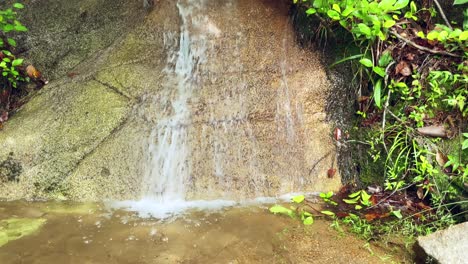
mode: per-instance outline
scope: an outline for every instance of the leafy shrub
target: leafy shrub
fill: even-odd
[[[16,88],[19,81],[26,81],[26,78],[21,75],[19,69],[23,63],[23,59],[19,58],[16,58],[12,51],[17,45],[16,41],[10,36],[11,33],[16,32],[24,32],[28,29],[17,20],[17,12],[14,10],[25,8],[21,3],[14,3],[12,7],[5,10],[0,10],[0,34],[1,32],[0,45],[1,50],[0,57],[0,69],[2,81],[4,84]]]

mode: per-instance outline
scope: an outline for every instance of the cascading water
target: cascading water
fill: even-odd
[[[160,118],[151,134],[148,152],[149,158],[149,167],[145,176],[143,189],[145,196],[162,204],[184,199],[184,183],[190,174],[190,167],[188,161],[190,153],[187,131],[191,121],[189,109],[187,103],[191,96],[196,80],[196,70],[198,65],[203,62],[206,48],[202,36],[191,36],[190,27],[197,27],[197,18],[192,13],[197,7],[192,0],[186,5],[179,3],[177,5],[183,22],[180,31],[180,38],[174,67],[172,63],[173,57],[171,51],[168,60],[168,66],[165,70],[168,76],[168,80],[165,84],[169,91],[174,90],[167,99],[168,109],[165,117]]]
[[[327,133],[331,130],[323,121],[323,92],[328,85],[323,71],[318,70],[307,76],[317,66],[300,58],[312,56],[294,45],[293,33],[284,13],[285,8],[274,1],[259,2],[255,5],[246,0],[179,0],[176,4],[181,24],[178,32],[168,31],[162,33],[167,59],[163,73],[164,77],[155,93],[150,94],[146,102],[152,110],[143,115],[152,127],[145,153],[147,154],[140,201],[121,202],[116,205],[137,211],[141,214],[164,218],[189,208],[208,208],[233,205],[240,201],[272,201],[261,197],[278,197],[285,193],[316,191],[320,183],[317,179],[326,175],[333,146]]]

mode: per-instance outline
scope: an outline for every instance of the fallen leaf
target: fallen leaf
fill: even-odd
[[[336,215],[338,218],[345,218],[345,217],[349,216],[349,213],[343,212],[337,212]]]
[[[411,53],[407,53],[409,54],[405,54],[407,55],[405,56],[407,60],[412,61],[414,60],[415,56],[415,54]]]
[[[336,141],[340,141],[342,136],[342,132],[340,128],[335,128],[334,131],[334,137]]]
[[[439,165],[439,166],[443,168],[447,162],[448,161],[448,157],[446,155],[439,151],[437,151],[436,156],[436,160]]]
[[[447,134],[445,128],[442,126],[428,126],[426,127],[422,127],[417,129],[417,130],[420,134],[424,136],[439,137],[447,137]]]
[[[38,79],[42,77],[42,76],[41,72],[36,69],[33,65],[28,65],[26,69],[27,74],[30,78],[34,79]]]
[[[400,74],[404,76],[410,76],[412,73],[411,69],[407,62],[405,61],[400,61],[395,68],[395,70],[396,74]]]
[[[357,100],[359,103],[365,102],[369,100],[371,98],[368,96],[359,96]]]
[[[417,189],[417,194],[418,198],[422,200],[423,198],[424,200],[424,195],[425,197],[423,189],[420,187]]]
[[[336,173],[336,169],[332,168],[330,168],[329,170],[328,168],[327,174],[328,178],[333,178]]]

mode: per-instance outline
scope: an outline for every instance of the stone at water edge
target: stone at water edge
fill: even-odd
[[[468,262],[468,222],[465,222],[434,233],[417,239],[417,246],[424,251],[424,253],[433,258],[440,264],[460,264]]]

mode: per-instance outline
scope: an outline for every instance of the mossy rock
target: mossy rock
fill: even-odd
[[[38,230],[45,224],[46,220],[41,218],[36,219],[26,218],[10,218],[12,219],[0,220],[0,247],[6,244],[11,241],[16,240],[34,233]]]

